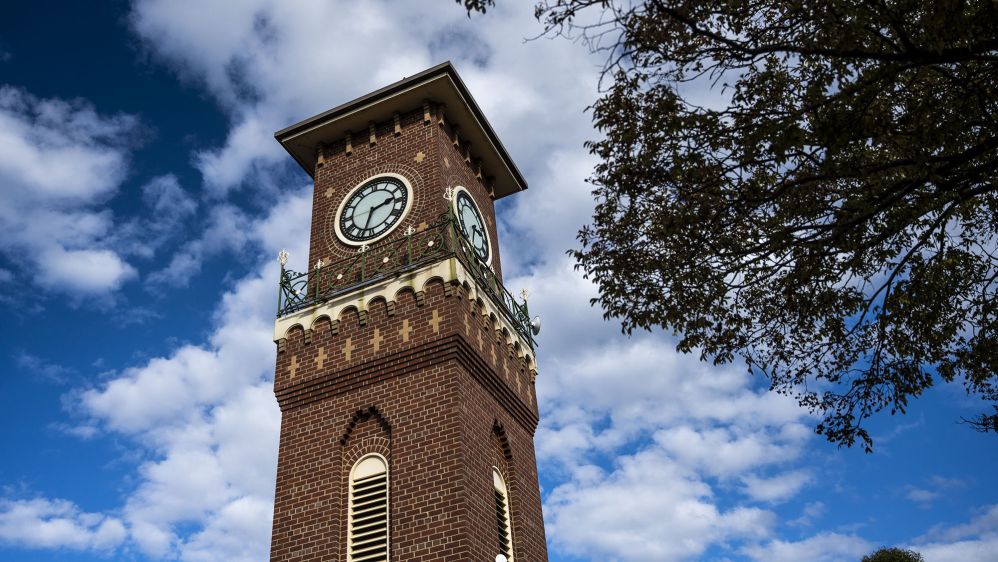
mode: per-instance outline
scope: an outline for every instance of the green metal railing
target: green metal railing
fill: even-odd
[[[399,239],[360,248],[355,256],[328,263],[317,264],[310,272],[295,272],[285,268],[287,255],[282,251],[277,318],[330,300],[344,294],[455,256],[475,280],[480,290],[488,295],[504,317],[531,348],[535,346],[526,300],[518,303],[491,268],[480,260],[458,225],[455,217],[449,212],[423,230],[416,230],[410,227]]]

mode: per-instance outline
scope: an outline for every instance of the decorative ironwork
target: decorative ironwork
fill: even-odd
[[[277,316],[280,317],[330,300],[348,292],[359,289],[445,259],[456,257],[465,267],[475,281],[480,291],[488,295],[504,317],[531,348],[535,346],[526,300],[520,304],[503,285],[493,270],[479,259],[471,243],[464,235],[452,213],[448,213],[432,224],[421,230],[406,229],[402,238],[372,245],[362,246],[355,255],[335,262],[317,262],[315,269],[307,273],[299,273],[285,268],[286,252],[282,255]]]

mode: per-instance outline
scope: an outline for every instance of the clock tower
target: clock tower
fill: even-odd
[[[274,335],[278,350],[274,385],[282,416],[271,553],[271,561],[495,561],[500,554],[510,561],[539,562],[547,560],[533,437],[539,419],[535,391],[534,331],[525,300],[518,300],[503,286],[494,201],[527,188],[524,180],[452,65],[444,63],[279,131],[275,137],[314,180],[308,272],[296,273],[285,268],[287,256],[282,251],[279,305]]]

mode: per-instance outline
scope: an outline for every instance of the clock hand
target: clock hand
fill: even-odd
[[[394,197],[390,197],[379,204],[372,207],[367,211],[368,215],[368,218],[365,224],[365,231],[368,227],[370,222],[373,217],[374,211],[381,207],[394,201]]]

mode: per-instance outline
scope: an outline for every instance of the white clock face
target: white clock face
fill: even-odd
[[[491,247],[486,226],[482,216],[470,194],[462,187],[456,189],[454,200],[455,210],[459,224],[463,233],[470,243],[475,253],[479,259],[486,263],[490,261]]]
[[[401,177],[393,175],[382,175],[366,181],[351,191],[341,204],[334,220],[337,235],[342,241],[353,245],[369,243],[380,239],[387,235],[402,221],[412,204],[412,189]]]

